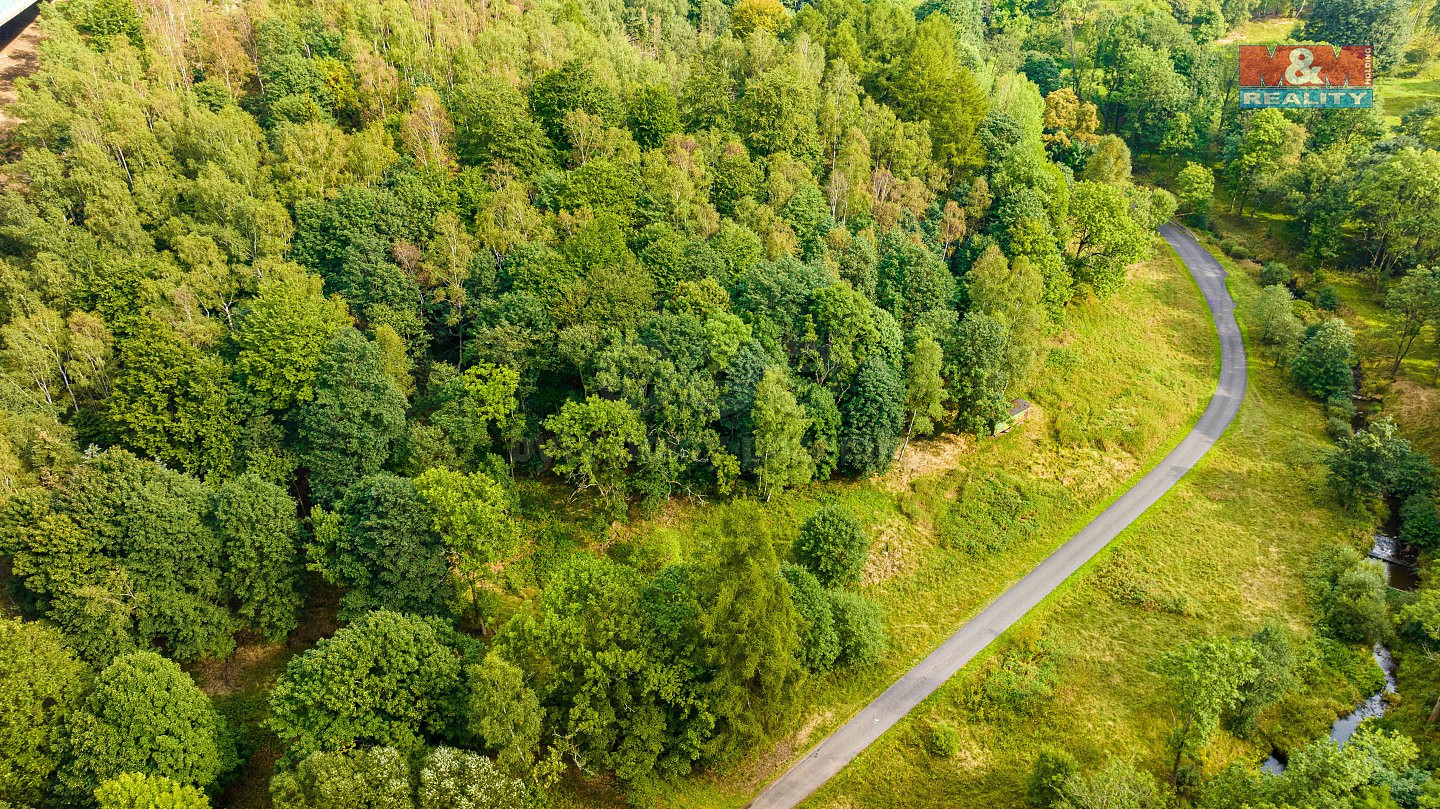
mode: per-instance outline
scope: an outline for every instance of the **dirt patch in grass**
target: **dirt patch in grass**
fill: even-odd
[[[912,439],[899,460],[891,470],[877,480],[884,489],[893,492],[908,491],[917,479],[950,471],[958,466],[962,457],[974,451],[977,443],[974,436],[954,433],[945,433],[932,438]]]
[[[282,642],[273,644],[257,643],[241,643],[234,652],[223,660],[207,660],[197,664],[191,673],[202,691],[213,698],[229,695],[254,685],[257,672],[278,672],[292,653],[287,644]]]

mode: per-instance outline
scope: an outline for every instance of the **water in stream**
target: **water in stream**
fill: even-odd
[[[1380,561],[1386,569],[1389,586],[1398,590],[1411,591],[1417,588],[1419,581],[1415,570],[1416,556],[1413,548],[1405,545],[1391,535],[1377,531],[1374,537],[1374,545],[1368,556]]]
[[[1384,673],[1385,685],[1382,690],[1370,696],[1349,714],[1336,720],[1332,725],[1329,737],[1342,746],[1348,741],[1363,720],[1384,715],[1386,708],[1385,695],[1396,691],[1396,664],[1388,648],[1378,642],[1373,648],[1374,659]],[[1286,764],[1279,758],[1273,754],[1262,765],[1263,771],[1276,775],[1284,772]]]

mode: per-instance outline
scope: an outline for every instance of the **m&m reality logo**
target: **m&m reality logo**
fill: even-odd
[[[1368,108],[1373,106],[1373,51],[1371,45],[1354,45],[1339,47],[1328,45],[1239,45],[1240,108]]]

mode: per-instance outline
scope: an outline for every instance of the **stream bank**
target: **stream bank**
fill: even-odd
[[[1373,658],[1384,674],[1385,685],[1381,690],[1369,696],[1350,713],[1335,720],[1329,733],[1330,738],[1343,747],[1365,719],[1383,716],[1387,708],[1386,695],[1395,693],[1397,685],[1396,675],[1397,665],[1389,649],[1384,644],[1376,643],[1372,649]],[[1286,765],[1284,758],[1276,750],[1262,765],[1262,769],[1269,774],[1278,775],[1285,771]]]

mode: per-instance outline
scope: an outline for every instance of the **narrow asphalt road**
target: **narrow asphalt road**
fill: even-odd
[[[803,801],[964,666],[970,660],[1056,588],[1153,504],[1208,451],[1238,412],[1247,383],[1245,352],[1222,267],[1185,229],[1168,223],[1160,231],[1193,275],[1210,310],[1221,344],[1221,369],[1216,392],[1193,430],[1155,467],[1083,529],[972,619],[844,725],[828,736],[748,805],[753,809],[791,809]]]

